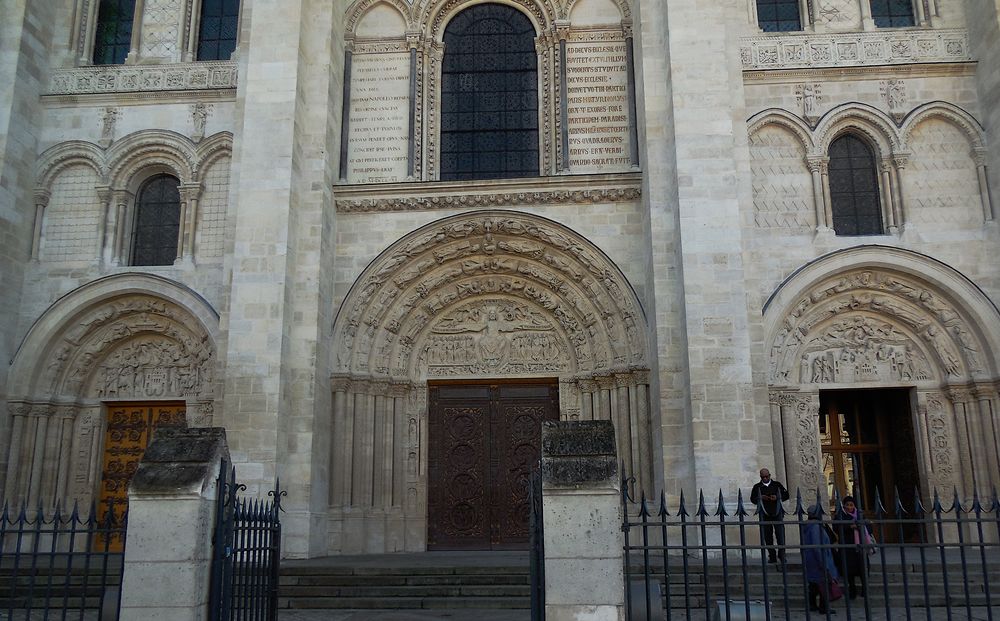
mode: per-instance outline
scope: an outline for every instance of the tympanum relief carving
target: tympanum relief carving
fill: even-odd
[[[433,325],[421,353],[421,366],[426,365],[428,377],[529,374],[564,371],[568,366],[568,352],[564,340],[551,321],[540,312],[514,300],[486,299],[462,307],[445,316]]]
[[[772,384],[799,383],[912,382],[977,377],[985,373],[979,340],[968,321],[953,304],[931,286],[907,275],[871,270],[860,270],[829,279],[817,285],[794,305],[778,329],[771,346],[770,380]]]
[[[199,396],[211,398],[213,392],[214,348],[207,333],[182,309],[162,300],[141,296],[127,296],[91,310],[64,332],[46,368],[43,382],[50,394],[77,399],[150,399],[195,397]]]

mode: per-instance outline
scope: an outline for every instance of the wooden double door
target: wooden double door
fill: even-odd
[[[429,404],[429,469],[428,550],[527,549],[529,528],[529,482],[541,454],[541,422],[558,419],[558,384],[554,381],[535,382],[431,384]]]

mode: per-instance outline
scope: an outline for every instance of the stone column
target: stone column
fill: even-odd
[[[117,190],[113,192],[113,202],[116,207],[116,213],[113,227],[114,231],[113,237],[111,261],[112,265],[121,265],[128,262],[128,254],[124,248],[126,240],[126,231],[127,225],[126,220],[127,208],[131,198],[130,193],[124,190]]]
[[[31,253],[31,259],[34,261],[39,261],[41,236],[44,219],[44,211],[50,201],[51,193],[46,189],[36,189],[34,194],[35,200],[35,214]]]
[[[977,176],[984,218],[984,221],[991,222],[994,218],[986,169],[988,152],[984,147],[974,148],[972,155],[977,167]]]
[[[883,194],[883,206],[886,217],[886,222],[889,233],[894,234],[898,232],[896,214],[899,208],[898,199],[894,190],[891,178],[891,163],[887,160],[882,160],[879,164],[881,183]]]
[[[619,621],[624,616],[624,594],[622,514],[614,428],[610,421],[559,422],[543,422],[542,441],[542,470],[545,567],[545,612],[547,621]]]
[[[133,20],[130,45],[130,50],[126,58],[126,64],[136,64],[139,60],[139,47],[141,42],[142,28],[145,0],[135,0]],[[96,13],[97,8],[95,5],[94,9]]]
[[[829,181],[829,157],[824,156],[820,161],[821,183],[823,195],[823,199],[826,221],[830,229],[835,231],[832,209],[832,198]]]
[[[198,204],[202,187],[201,183],[194,182],[181,184],[179,189],[182,202],[181,237],[182,242],[178,256],[185,262],[193,262],[193,256],[198,214]],[[186,213],[182,207],[186,206]]]
[[[212,555],[212,541],[217,495],[226,491],[217,489],[217,479],[221,467],[228,467],[229,459],[225,430],[221,428],[164,428],[156,431],[129,486],[129,516],[120,617],[120,621],[145,621],[159,619],[175,621],[203,621],[208,619],[209,590]]]
[[[904,198],[902,190],[902,172],[906,167],[908,163],[909,153],[901,153],[892,154],[892,166],[890,170],[891,176],[891,180],[894,189],[893,196],[893,206],[895,210],[895,222],[897,226],[905,228],[906,224],[905,217],[905,208]]]
[[[5,481],[3,497],[12,504],[24,500],[23,491],[20,487],[19,483],[25,463],[22,458],[26,421],[32,407],[26,403],[8,403],[8,412],[12,420],[7,457],[6,481]]]
[[[859,4],[862,21],[862,26],[863,30],[875,30],[876,28],[871,11],[870,0],[857,0]]]
[[[827,216],[827,204],[825,199],[824,184],[824,162],[828,159],[823,156],[809,156],[807,159],[807,165],[811,174],[813,187],[813,194],[817,231],[822,232],[830,230],[832,225]]]

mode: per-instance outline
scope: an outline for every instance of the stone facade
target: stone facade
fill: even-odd
[[[994,0],[915,0],[913,28],[877,28],[866,0],[801,0],[802,31],[762,33],[753,0],[512,0],[536,28],[539,175],[490,181],[441,181],[443,34],[450,20],[476,0],[242,0],[237,51],[229,58],[196,63],[200,0],[139,0],[129,58],[118,66],[92,66],[97,0],[17,1],[0,28],[0,71],[10,86],[0,98],[0,283],[0,351],[10,363],[0,369],[0,480],[5,498],[36,503],[92,499],[99,489],[107,406],[135,402],[185,402],[189,426],[224,425],[241,479],[262,490],[278,475],[288,490],[285,551],[293,556],[425,549],[428,507],[428,380],[557,378],[563,420],[612,420],[619,454],[644,487],[674,494],[700,486],[734,492],[764,464],[793,487],[824,488],[819,413],[824,390],[907,388],[922,488],[956,487],[966,494],[1000,483],[1000,265],[994,200],[1000,190],[999,7]],[[829,146],[845,133],[860,137],[873,151],[883,234],[862,238],[834,233]],[[176,262],[154,268],[131,265],[137,194],[147,180],[164,173],[179,180],[180,206]]]

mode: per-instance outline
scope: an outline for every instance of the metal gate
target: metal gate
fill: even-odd
[[[544,543],[542,487],[540,467],[534,470],[530,479],[530,529],[529,533],[530,561],[530,573],[531,621],[545,621],[545,608]]]
[[[247,488],[236,482],[235,470],[223,461],[218,480],[216,523],[213,538],[213,555],[211,579],[210,621],[240,621],[247,620],[276,621],[277,610],[281,531],[279,514],[282,510],[281,499],[287,493],[280,490],[280,484],[276,482],[274,489],[268,492],[269,499],[245,498],[238,494]]]

